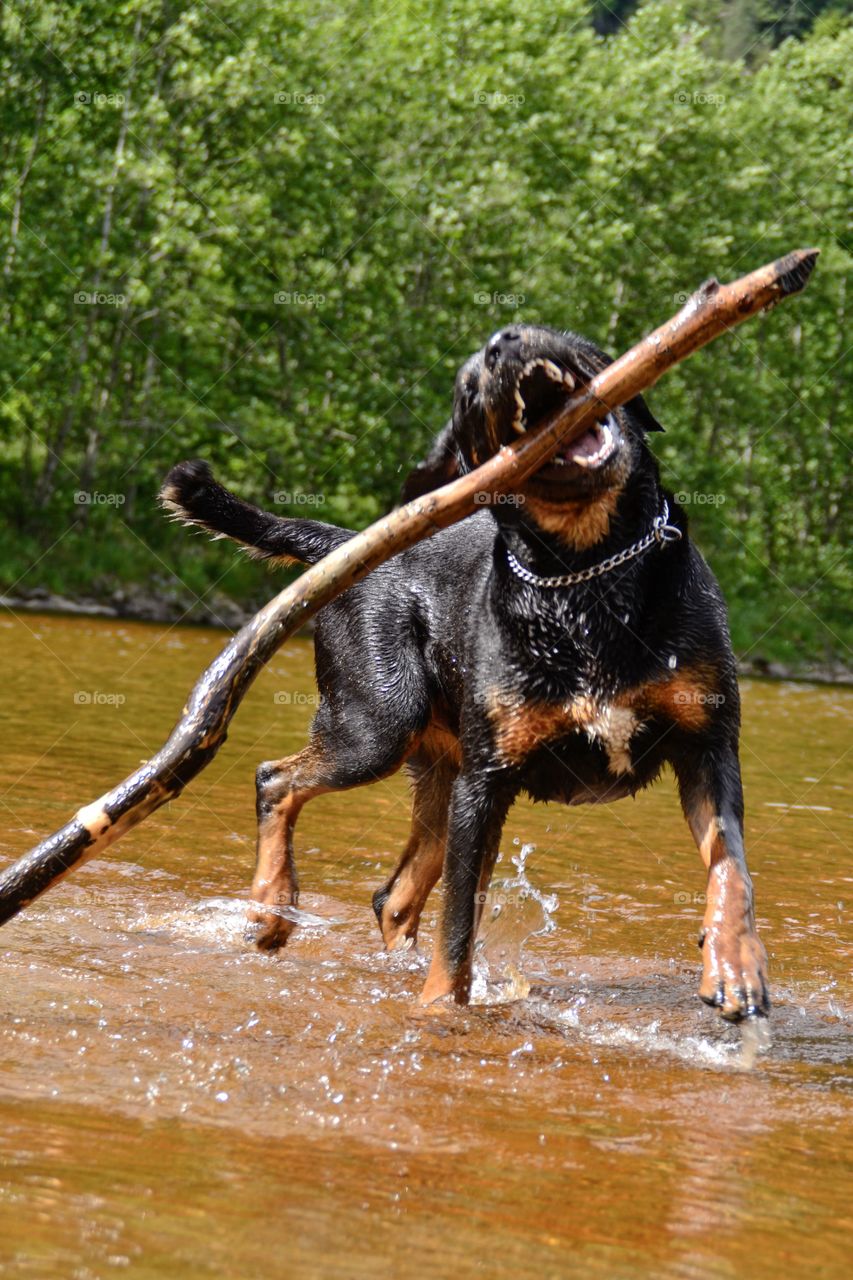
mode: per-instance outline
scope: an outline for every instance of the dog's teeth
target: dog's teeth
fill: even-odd
[[[597,423],[601,436],[601,443],[598,450],[594,454],[586,456],[580,455],[572,455],[572,461],[578,466],[586,468],[596,465],[609,454],[613,440],[611,429],[606,423]]]
[[[542,369],[548,378],[563,385],[574,386],[574,381],[569,374],[565,373],[554,361],[543,357],[531,358],[525,365],[521,374],[522,379],[537,369]],[[569,382],[565,383],[568,377]]]
[[[519,435],[527,431],[527,425],[525,417],[526,405],[520,390],[520,383],[536,369],[541,369],[549,379],[570,391],[575,388],[575,380],[571,374],[563,370],[553,361],[547,358],[537,357],[527,361],[522,370],[514,390],[514,395],[517,408],[511,424],[512,429]]]
[[[540,366],[549,378],[553,381],[563,384],[563,371],[551,360],[545,359],[540,362]]]
[[[524,417],[526,406],[523,398],[517,385],[514,392],[517,409],[511,424],[514,431],[519,434],[524,433],[526,429],[525,419]]]

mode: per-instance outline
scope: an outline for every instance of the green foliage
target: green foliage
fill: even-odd
[[[852,0],[695,0],[686,10],[708,27],[705,48],[720,57],[757,62],[786,39],[801,37],[810,31],[817,22],[823,24],[830,20],[835,27],[853,12]],[[591,0],[590,17],[595,30],[602,35],[614,34],[624,27],[641,0]]]
[[[785,41],[756,65],[713,55],[721,33],[695,23],[696,5],[649,2],[604,40],[580,0],[473,8],[453,0],[388,9],[360,0],[345,8],[295,0],[252,7],[239,0],[177,6],[157,0],[20,1],[0,16],[0,313],[0,493],[6,518],[0,565],[7,583],[91,579],[164,575],[169,565],[198,589],[227,571],[234,551],[211,548],[167,526],[153,503],[160,478],[175,460],[201,454],[238,490],[276,509],[361,526],[392,504],[403,476],[447,416],[455,368],[497,326],[518,317],[575,328],[617,351],[675,309],[679,297],[712,273],[729,279],[791,248],[813,243],[823,250],[816,276],[804,297],[721,341],[664,380],[652,401],[669,433],[655,444],[669,484],[689,496],[693,526],[731,598],[738,644],[775,657],[839,653],[850,383],[844,372],[849,237],[852,26],[825,16],[805,38]],[[272,588],[251,566],[229,576],[232,588],[256,595]]]

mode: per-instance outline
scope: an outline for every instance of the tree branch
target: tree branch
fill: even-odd
[[[268,603],[230,642],[198,680],[167,742],[152,759],[103,796],[81,809],[63,828],[41,842],[0,874],[0,924],[4,923],[83,861],[100,853],[162,805],[180,795],[186,785],[213,759],[226,737],[228,723],[258,673],[288,637],[323,606],[389,558],[474,511],[476,496],[516,488],[554,453],[559,443],[577,438],[599,417],[653,385],[663,373],[722,333],[806,286],[819,251],[800,249],[726,286],[706,281],[677,314],[578,391],[534,431],[507,446],[473,472],[390,513],[336,549]]]

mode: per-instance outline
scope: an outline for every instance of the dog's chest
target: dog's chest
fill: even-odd
[[[631,743],[642,723],[632,708],[616,705],[610,702],[598,702],[583,699],[570,704],[568,715],[571,721],[590,743],[599,742],[605,751],[609,771],[616,776],[631,772],[632,766]]]
[[[643,761],[650,762],[649,750],[658,741],[667,741],[672,728],[692,734],[703,730],[719,700],[712,675],[704,670],[679,670],[668,667],[665,673],[631,687],[608,693],[579,692],[561,700],[542,700],[512,692],[493,691],[489,713],[496,756],[502,764],[522,765],[537,752],[563,761],[566,769],[579,771],[585,778],[610,783],[618,779],[642,785]]]
[[[576,757],[579,752],[588,756],[590,764],[603,758],[611,778],[631,773],[633,767],[632,743],[643,723],[632,706],[619,704],[613,700],[582,695],[558,703],[527,700],[519,697],[505,697],[498,702],[491,715],[498,754],[506,763],[521,764],[544,744],[555,744],[568,737],[572,737],[571,754]],[[591,749],[583,753],[584,744]]]

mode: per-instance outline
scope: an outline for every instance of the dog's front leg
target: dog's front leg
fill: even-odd
[[[676,767],[684,812],[708,872],[705,912],[700,942],[703,952],[703,975],[698,994],[706,1003],[719,1008],[723,1017],[732,1021],[769,1012],[766,953],[755,928],[752,881],[746,863],[743,836],[743,801],[739,762],[734,748],[713,744]]]
[[[450,803],[448,837],[443,870],[443,907],[429,971],[420,999],[424,1005],[451,993],[458,1004],[468,1004],[470,993],[473,944],[482,908],[482,896],[488,887],[497,854],[503,824],[513,797],[513,791],[502,777],[484,772],[462,774],[454,781]]]

